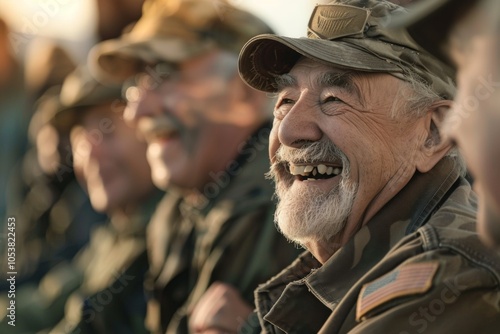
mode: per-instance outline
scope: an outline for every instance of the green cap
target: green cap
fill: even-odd
[[[89,107],[111,102],[116,101],[122,103],[121,96],[121,86],[117,85],[104,85],[95,80],[86,67],[80,66],[68,75],[61,86],[55,86],[47,91],[37,102],[35,112],[30,123],[30,136],[33,138],[41,127],[49,123],[56,127],[60,132],[68,132],[74,126],[78,119],[79,113]]]
[[[241,77],[251,86],[261,91],[275,92],[277,88],[275,80],[277,76],[288,73],[301,56],[345,69],[366,72],[382,72],[390,74],[405,81],[407,73],[415,75],[430,86],[444,98],[451,99],[455,94],[454,73],[452,69],[429,54],[414,42],[404,29],[397,30],[386,28],[392,14],[405,12],[404,8],[384,0],[339,0],[325,5],[317,5],[313,11],[308,25],[307,38],[291,38],[267,34],[252,38],[242,49],[239,60],[239,69]]]
[[[273,32],[262,20],[251,14],[235,7],[223,0],[216,1],[210,0],[150,0],[145,3],[143,10],[143,15],[128,33],[124,33],[121,38],[105,41],[95,46],[91,51],[89,57],[89,66],[93,74],[101,81],[122,82],[134,74],[143,69],[145,63],[154,63],[159,61],[178,62],[200,55],[217,47],[238,53],[246,41],[255,35]]]
[[[389,26],[395,29],[406,28],[414,40],[426,50],[444,62],[451,63],[443,48],[448,37],[451,28],[456,21],[478,2],[478,0],[421,0],[408,8],[410,12],[400,15],[396,15]]]

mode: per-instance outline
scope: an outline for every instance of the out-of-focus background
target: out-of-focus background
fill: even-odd
[[[92,202],[75,172],[69,129],[53,124],[54,115],[62,111],[60,94],[63,83],[70,87],[71,81],[64,78],[78,77],[78,66],[86,63],[88,52],[96,44],[104,40],[117,38],[141,17],[144,0],[0,0],[0,279],[0,333],[13,329],[7,325],[7,292],[11,287],[5,278],[7,272],[16,270],[16,295],[19,324],[16,328],[18,333],[34,332],[42,328],[50,328],[56,324],[64,311],[65,298],[82,283],[83,271],[87,269],[84,250],[94,232],[112,218],[106,210],[96,210],[99,206]],[[314,4],[327,1],[297,0],[212,0],[215,8],[225,6],[224,1],[245,9],[260,17],[278,34],[296,37],[306,36],[305,28]],[[15,259],[9,254],[8,232],[15,233]],[[75,91],[85,92],[88,83],[83,75],[75,86]],[[151,194],[151,203],[158,199],[158,191]],[[114,101],[120,99],[118,90],[112,94]],[[168,2],[173,0],[146,0]],[[15,227],[6,223],[15,222]]]
[[[11,39],[15,53],[19,57],[23,57],[29,45],[35,38],[40,37],[53,39],[68,49],[72,56],[82,61],[86,54],[97,38],[95,28],[97,24],[99,6],[106,7],[111,11],[116,7],[112,4],[128,3],[132,11],[138,7],[131,3],[139,3],[143,0],[116,0],[100,1],[78,0],[0,0],[0,14],[5,20],[15,35]],[[305,35],[304,27],[315,4],[322,1],[302,0],[293,1],[281,0],[231,0],[230,3],[244,8],[259,16],[269,24],[279,34],[298,37]],[[109,27],[107,33],[109,38],[113,36],[112,27]],[[122,23],[115,19],[117,28]],[[218,0],[214,0],[214,5],[217,5]],[[114,25],[110,20],[107,25]],[[127,20],[125,15],[122,22]]]
[[[0,170],[0,217],[6,217],[8,207],[20,207],[19,198],[25,198],[24,194],[12,193],[21,188],[15,183],[20,181],[11,177],[13,171],[25,169],[20,162],[30,144],[28,133],[29,121],[35,110],[35,102],[52,86],[61,84],[62,80],[76,64],[84,63],[91,47],[100,41],[118,37],[126,26],[140,18],[143,0],[0,0],[1,41],[0,46],[0,136],[2,143]],[[312,9],[316,3],[325,1],[301,0],[292,2],[285,0],[228,0],[232,4],[246,9],[262,18],[279,34],[296,37],[305,36],[305,27]],[[48,132],[41,134],[39,141],[51,137]],[[213,0],[214,6],[222,6],[222,0]],[[47,143],[48,152],[42,152],[50,155],[50,145]]]

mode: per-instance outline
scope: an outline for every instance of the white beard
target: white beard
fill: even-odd
[[[303,245],[308,242],[328,242],[343,231],[348,217],[349,217],[358,187],[356,183],[350,181],[349,163],[346,156],[330,142],[320,141],[299,149],[281,146],[276,155],[278,161],[273,165],[268,175],[275,181],[278,203],[275,214],[275,221],[282,234],[290,240]],[[341,160],[343,164],[340,183],[326,194],[317,187],[300,187],[300,190],[291,189],[294,177],[283,169],[283,162],[308,161],[331,161],[333,154],[339,162]]]

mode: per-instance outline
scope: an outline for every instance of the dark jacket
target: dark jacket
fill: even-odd
[[[225,282],[237,288],[248,303],[253,305],[253,291],[257,286],[277,273],[299,255],[298,250],[276,231],[273,221],[274,209],[275,205],[272,200],[273,186],[263,175],[269,170],[268,149],[269,124],[257,131],[240,150],[240,155],[228,165],[226,172],[214,173],[211,182],[205,186],[205,195],[206,201],[197,206],[189,204],[187,200],[174,196],[162,203],[162,219],[156,217],[150,228],[151,280],[147,285],[152,295],[148,307],[148,326],[154,332],[187,333],[187,310],[192,307],[215,281]]]

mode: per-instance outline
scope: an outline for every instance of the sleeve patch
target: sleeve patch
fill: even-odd
[[[362,288],[358,298],[356,313],[356,320],[360,321],[364,315],[379,306],[392,299],[409,295],[424,293],[430,289],[432,285],[432,281],[439,266],[438,261],[433,262],[417,263],[413,263],[401,266],[370,283],[365,284]]]

